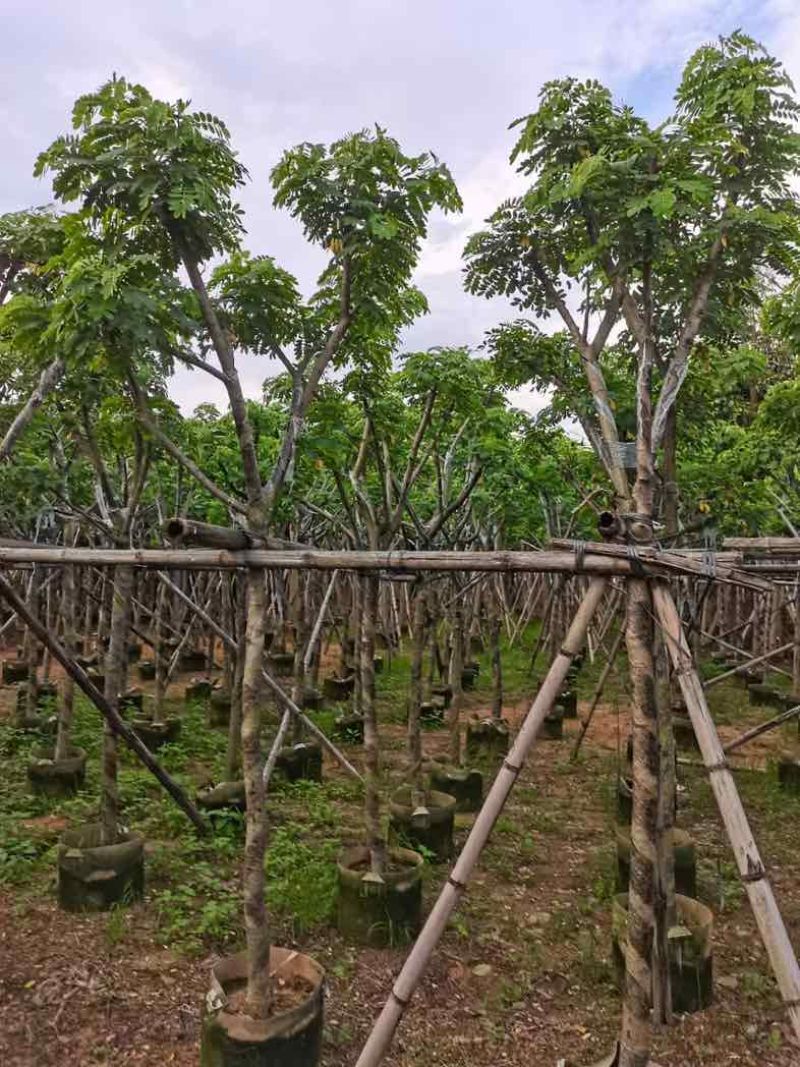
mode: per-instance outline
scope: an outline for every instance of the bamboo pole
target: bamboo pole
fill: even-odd
[[[114,731],[140,759],[186,814],[201,834],[207,833],[207,826],[202,816],[183,790],[158,763],[140,739],[108,703],[103,695],[94,685],[80,666],[71,659],[60,645],[34,615],[30,613],[27,607],[4,577],[0,574],[0,595],[16,612],[42,643],[46,645],[68,674],[96,706]]]
[[[522,725],[513,746],[498,773],[455,865],[405,963],[356,1063],[356,1067],[377,1067],[387,1053],[394,1033],[452,913],[462,896],[482,852],[540,730],[543,721],[560,691],[573,658],[580,652],[588,626],[605,592],[606,582],[595,577],[591,582],[574,618],[561,648],[545,677]]]
[[[220,549],[119,549],[30,545],[18,548],[0,546],[0,566],[12,567],[24,563],[51,565],[76,564],[113,565],[126,564],[143,567],[191,569],[229,569],[243,567],[260,569],[385,570],[387,579],[398,574],[425,571],[584,573],[588,574],[634,576],[705,575],[702,561],[644,548],[634,561],[626,554],[625,547],[590,543],[581,555],[571,551],[524,552],[507,550],[465,551],[434,550],[428,551],[291,549],[232,551]],[[772,589],[772,582],[719,563],[715,579],[766,592]]]
[[[703,688],[707,690],[718,684],[729,677],[738,673],[743,670],[793,650],[794,642],[790,642],[780,647],[772,650],[750,659],[743,663],[719,675],[717,675],[703,683]]]
[[[710,781],[760,933],[796,1037],[800,1039],[800,968],[749,826],[745,812],[707,705],[702,685],[696,671],[670,590],[657,582],[653,590],[654,605],[697,738]]]
[[[800,703],[770,720],[745,732],[723,746],[723,751],[727,754],[736,750],[755,738],[800,715]]]
[[[570,756],[570,761],[575,761],[584,738],[590,726],[593,716],[609,675],[613,667],[618,653],[625,635],[625,627],[623,623],[620,628],[615,638],[591,699],[587,715],[581,726]]]

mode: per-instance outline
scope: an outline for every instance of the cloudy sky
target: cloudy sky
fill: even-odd
[[[460,286],[460,257],[464,241],[499,201],[521,187],[508,162],[510,121],[533,110],[543,81],[567,74],[601,79],[620,98],[653,119],[665,115],[684,60],[698,44],[740,26],[761,40],[783,60],[800,86],[800,4],[795,0],[469,0],[169,0],[72,0],[5,0],[0,10],[0,119],[4,141],[0,212],[49,202],[49,183],[31,177],[35,154],[67,127],[74,97],[99,85],[114,71],[144,83],[158,96],[190,98],[198,108],[224,117],[252,180],[243,195],[251,250],[272,254],[310,289],[320,262],[293,220],[271,209],[268,172],[284,148],[303,140],[326,141],[376,122],[386,127],[408,151],[433,150],[450,166],[465,201],[463,216],[434,219],[416,279],[429,298],[431,312],[404,337],[405,347],[480,343],[485,329],[507,314],[505,306],[466,296]],[[173,381],[173,394],[186,410],[202,400],[220,401],[213,378],[187,370]],[[273,371],[268,361],[248,356],[241,364],[248,393],[258,395],[261,380]]]

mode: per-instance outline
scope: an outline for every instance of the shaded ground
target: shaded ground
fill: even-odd
[[[54,844],[62,827],[91,815],[97,793],[96,766],[90,772],[85,795],[60,805],[27,799],[24,766],[29,740],[0,725],[0,1063],[4,1066],[198,1064],[199,1015],[211,960],[242,943],[237,893],[242,827],[234,820],[205,845],[194,840],[183,819],[126,757],[121,784],[127,819],[148,837],[148,889],[145,904],[104,915],[68,917],[54,903]],[[618,741],[627,733],[614,693],[598,710],[578,764],[567,761],[576,723],[567,723],[567,740],[539,743],[500,820],[473,884],[450,925],[386,1062],[398,1067],[440,1064],[449,1067],[553,1067],[560,1056],[588,1065],[610,1048],[617,1030],[620,1006],[610,967],[610,904],[614,889],[613,813]],[[268,894],[278,939],[317,957],[329,972],[324,1064],[334,1067],[352,1064],[407,949],[360,951],[342,942],[327,920],[333,893],[332,859],[339,847],[360,837],[358,792],[332,767],[326,765],[326,784],[285,788],[274,793]],[[783,1067],[798,1062],[749,909],[741,891],[703,771],[683,768],[679,824],[691,829],[699,847],[701,895],[715,911],[716,1000],[711,1010],[683,1020],[657,1040],[656,1060],[663,1067]],[[773,768],[736,774],[794,943],[800,944],[800,855],[797,847],[799,800],[778,792]],[[186,784],[218,773],[225,733],[204,728],[201,709],[187,710],[182,744],[164,752],[164,763]],[[389,785],[401,779],[404,741],[400,719],[408,667],[400,660],[380,676]],[[747,706],[738,682],[712,689],[712,706],[726,740],[774,712]],[[522,656],[510,653],[508,718],[517,723],[524,712]],[[757,747],[760,766],[782,749],[796,750],[796,726],[770,733]],[[92,746],[98,730],[93,712],[81,707],[77,730],[80,743]],[[427,872],[425,902],[429,907],[447,871],[434,867]],[[426,734],[428,752],[443,750],[445,735]],[[0,715],[9,713],[14,690],[0,690]],[[580,693],[590,694],[594,670],[586,669]],[[469,698],[473,709],[486,705],[486,689]],[[464,817],[457,836],[462,844],[470,821]]]

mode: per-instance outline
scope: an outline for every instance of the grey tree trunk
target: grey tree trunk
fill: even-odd
[[[367,842],[370,854],[370,867],[373,874],[381,877],[385,868],[386,845],[381,832],[380,817],[380,780],[381,774],[375,687],[374,657],[375,653],[375,633],[378,602],[379,579],[371,574],[362,578],[360,653],[360,682],[362,711],[364,719],[365,816]]]
[[[68,654],[74,658],[76,653],[76,616],[77,612],[76,591],[76,569],[74,565],[67,565],[62,569],[61,612],[63,623],[63,644]],[[65,759],[69,755],[74,705],[74,681],[70,675],[66,675],[61,685],[57,731],[54,755],[55,760]],[[64,529],[64,540],[66,545],[72,545],[75,538],[75,524],[67,522]]]
[[[127,663],[127,649],[133,582],[133,569],[128,565],[119,565],[114,576],[108,650],[106,654],[104,692],[105,699],[115,712],[119,712],[119,697],[125,686]],[[119,799],[117,777],[117,737],[105,719],[102,759],[101,811],[102,836],[104,845],[117,841],[119,822]]]
[[[454,598],[451,616],[451,640],[449,664],[449,684],[452,690],[451,704],[448,710],[449,745],[449,759],[454,767],[459,767],[461,759],[461,711],[463,703],[463,684],[462,680],[463,664],[463,619],[459,601]]]
[[[420,708],[423,697],[423,663],[426,633],[426,594],[424,585],[420,584],[415,597],[413,613],[409,702],[408,709],[408,744],[409,778],[413,790],[421,796],[424,792],[422,769],[422,744],[420,718]],[[414,796],[412,807],[418,806],[419,796]]]

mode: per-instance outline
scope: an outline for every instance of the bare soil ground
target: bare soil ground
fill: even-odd
[[[610,963],[610,907],[614,889],[613,811],[618,749],[628,729],[615,703],[599,706],[579,762],[567,759],[578,723],[568,721],[563,742],[539,742],[497,826],[476,877],[443,939],[386,1061],[393,1067],[554,1067],[559,1057],[587,1066],[612,1048],[621,1006]],[[222,947],[207,943],[198,954],[166,941],[154,897],[165,874],[159,871],[143,904],[108,915],[72,916],[58,910],[52,873],[0,890],[0,1063],[5,1067],[93,1067],[101,1064],[194,1067],[198,1062],[200,1014],[210,965]],[[739,884],[703,770],[682,767],[679,825],[691,830],[698,847],[701,896],[714,910],[715,1003],[708,1011],[678,1020],[675,1027],[657,1036],[654,1058],[663,1067],[787,1067],[800,1063],[747,901]],[[315,956],[329,972],[324,1064],[335,1067],[353,1063],[408,948],[358,950],[343,941],[328,922],[303,929],[281,917],[275,936]],[[797,752],[796,727],[765,735],[742,759],[738,781],[793,941],[800,946],[800,800],[778,792],[770,761],[783,750]],[[774,713],[747,706],[734,683],[712,691],[724,741]],[[389,783],[402,777],[403,728],[391,723],[383,730]],[[31,817],[26,832],[52,844],[70,816],[47,814]],[[358,802],[334,797],[346,833],[357,834]],[[448,872],[435,866],[426,875],[425,900],[429,907]],[[444,732],[424,737],[430,756],[444,752]],[[516,726],[527,709],[527,700],[508,705],[505,715]],[[0,719],[11,712],[13,689],[0,689]],[[458,846],[465,840],[471,817],[459,817]],[[326,762],[326,781],[341,782],[340,771]],[[471,698],[472,710],[481,710],[481,693]],[[282,827],[287,816],[276,809],[274,823]],[[292,815],[302,828],[302,809]]]

